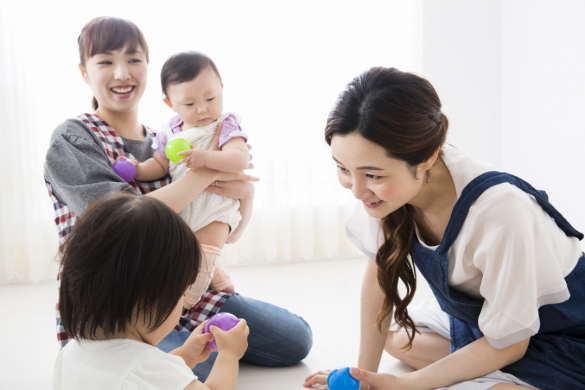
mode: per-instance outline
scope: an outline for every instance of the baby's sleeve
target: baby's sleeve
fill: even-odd
[[[243,132],[239,123],[236,117],[232,113],[224,119],[219,138],[219,142],[218,146],[220,150],[223,145],[233,138],[242,137],[246,143],[248,139],[247,134]]]
[[[158,134],[157,132],[155,139],[153,140],[152,147],[153,149],[166,159],[168,159],[166,155],[165,148],[168,141],[168,137],[165,133],[160,132]]]

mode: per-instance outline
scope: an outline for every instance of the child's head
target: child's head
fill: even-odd
[[[109,52],[125,49],[131,52],[139,50],[144,54],[147,64],[149,59],[148,54],[148,46],[144,37],[141,31],[135,24],[128,20],[105,16],[94,18],[84,26],[78,38],[78,45],[80,60],[80,70],[86,68],[87,60],[98,54],[105,54]],[[93,98],[93,108],[97,111],[98,105],[97,100]]]
[[[198,242],[188,225],[174,212],[161,202],[151,197],[134,195],[127,193],[114,193],[91,205],[78,220],[66,242],[62,263],[63,268],[59,296],[59,311],[64,328],[69,335],[81,339],[94,339],[124,332],[142,317],[150,330],[157,329],[172,313],[187,287],[195,281],[198,272],[201,254]]]
[[[223,108],[223,97],[222,92],[223,86],[221,77],[213,61],[205,55],[197,52],[183,52],[171,56],[164,64],[161,71],[161,81],[164,100],[182,119],[186,128],[205,126],[215,121],[221,116]]]

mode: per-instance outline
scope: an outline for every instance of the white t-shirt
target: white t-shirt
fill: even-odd
[[[197,378],[181,357],[166,353],[148,344],[134,340],[126,339],[113,339],[111,340],[86,340],[79,342],[73,340],[60,350],[54,366],[53,387],[57,389],[111,390],[118,389],[183,389]]]
[[[568,299],[570,295],[564,278],[573,270],[582,252],[579,240],[574,237],[567,237],[554,221],[537,203],[533,197],[509,183],[502,183],[486,190],[471,207],[459,234],[448,253],[449,268],[448,285],[473,297],[485,299],[478,322],[480,329],[493,347],[503,348],[536,334],[540,325],[537,309],[542,305],[562,302]],[[351,241],[372,259],[383,241],[383,236],[379,226],[379,220],[369,216],[359,203],[345,228]],[[458,200],[465,186],[477,176],[494,169],[470,158],[466,154],[446,145],[443,149],[445,163],[453,178]],[[425,245],[417,229],[416,233],[419,241]],[[438,246],[427,246],[434,250]]]

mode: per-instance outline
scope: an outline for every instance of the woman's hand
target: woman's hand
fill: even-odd
[[[248,199],[252,199],[254,195],[254,186],[252,181],[258,181],[258,178],[250,177],[255,180],[236,179],[238,180],[222,181],[218,180],[214,182],[208,187],[207,186],[206,191],[212,192],[221,195],[234,199],[243,200]]]
[[[331,372],[331,370],[322,370],[318,372],[313,374],[306,378],[305,379],[305,383],[302,385],[305,387],[312,387],[315,385],[326,385],[318,388],[323,389],[327,389],[326,382],[327,384],[327,379],[329,375]]]
[[[350,375],[361,382],[361,388],[366,388],[370,390],[393,389],[399,390],[403,389],[404,390],[412,388],[401,382],[401,378],[393,375],[376,373],[356,368],[350,368]],[[369,384],[369,387],[366,385]]]

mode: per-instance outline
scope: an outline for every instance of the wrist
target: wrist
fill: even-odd
[[[237,362],[241,359],[240,358],[234,351],[222,349],[223,350],[218,351],[218,358],[221,357],[222,359],[231,360]]]
[[[185,173],[184,177],[191,177],[193,181],[194,181],[200,184],[205,184],[206,187],[210,185],[217,180],[219,180],[219,176],[220,172],[211,169],[206,167],[199,167],[190,169]]]

